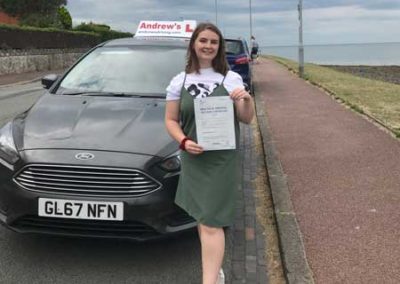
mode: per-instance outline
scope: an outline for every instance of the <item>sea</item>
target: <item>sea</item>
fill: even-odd
[[[342,44],[320,45],[304,45],[304,61],[306,62],[324,65],[369,65],[373,66],[390,65],[396,65],[400,66],[400,42],[395,43],[375,43],[353,44]],[[287,58],[293,60],[298,61],[298,46],[260,46],[260,54],[273,55]]]

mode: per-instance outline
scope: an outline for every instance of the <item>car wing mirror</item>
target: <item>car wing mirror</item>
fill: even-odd
[[[45,76],[41,79],[41,81],[43,88],[48,89],[52,86],[55,81],[57,81],[57,80],[59,76],[55,74],[49,74]]]

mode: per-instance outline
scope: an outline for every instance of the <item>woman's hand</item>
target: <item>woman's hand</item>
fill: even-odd
[[[235,88],[230,95],[231,99],[234,101],[244,100],[247,101],[251,100],[251,96],[245,89],[241,88]]]
[[[251,123],[252,120],[254,115],[254,107],[253,100],[250,94],[242,88],[235,88],[230,95],[231,99],[233,100],[236,107],[236,113],[239,120],[240,121],[247,124]]]
[[[195,142],[191,140],[187,140],[185,143],[185,151],[191,154],[196,155],[200,154],[204,151],[202,147]]]

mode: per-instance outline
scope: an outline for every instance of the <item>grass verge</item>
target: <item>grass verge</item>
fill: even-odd
[[[305,70],[304,79],[315,85],[319,86],[329,93],[336,99],[348,106],[355,111],[368,116],[391,131],[396,137],[400,138],[400,85],[380,81],[371,79],[363,78],[334,70],[330,68],[307,63],[304,69]],[[285,66],[294,73],[298,73],[298,66],[297,62],[284,58],[272,56],[267,56],[271,59]]]

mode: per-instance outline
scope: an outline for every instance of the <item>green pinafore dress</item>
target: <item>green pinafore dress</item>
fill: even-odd
[[[236,150],[228,150],[206,151],[199,155],[192,155],[182,150],[181,157],[181,161],[182,167],[175,199],[175,203],[183,209],[199,223],[213,227],[223,227],[232,225],[234,220],[237,196],[240,181],[239,136],[239,123],[234,110],[235,116],[234,123],[235,127],[236,143]],[[194,106],[194,98],[184,87],[184,82],[181,90],[180,107],[180,117],[182,129],[185,135],[197,142]],[[209,96],[228,96],[229,94],[223,85],[223,81]]]

